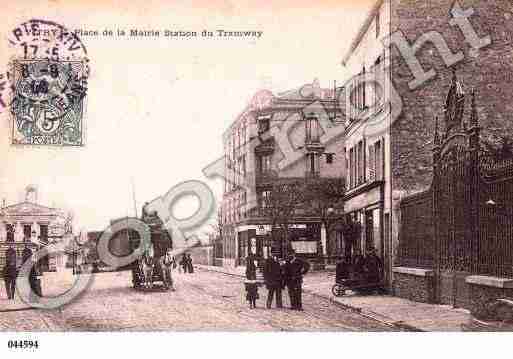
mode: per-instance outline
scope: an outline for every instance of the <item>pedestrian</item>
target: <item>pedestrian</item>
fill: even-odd
[[[187,256],[187,269],[189,273],[193,273],[194,271],[193,263],[192,263],[193,261],[190,253],[188,253]]]
[[[183,273],[187,273],[187,269],[188,264],[187,255],[184,253],[181,259],[179,264],[182,268],[183,269]]]
[[[345,280],[349,279],[351,270],[351,258],[349,257],[343,257],[337,262],[336,267],[336,282],[339,283]]]
[[[161,269],[162,271],[162,276],[164,284],[165,287],[172,290],[173,291],[175,290],[173,284],[172,272],[172,268],[175,268],[176,266],[175,258],[173,257],[171,253],[171,249],[168,249],[165,255],[159,260]]]
[[[7,265],[4,265],[2,269],[2,270],[1,274],[4,281],[5,289],[7,297],[7,299],[11,300],[11,282],[9,274],[9,270]]]
[[[16,258],[16,253],[15,249],[10,245],[6,252],[6,263],[4,267],[3,273],[4,281],[6,288],[7,296],[9,300],[14,300],[15,296],[16,279],[17,275]]]
[[[303,276],[309,271],[310,267],[309,263],[297,257],[295,252],[292,250],[285,265],[284,271],[284,275],[290,299],[291,305],[291,310],[296,310],[303,311],[302,302],[302,288]]]
[[[31,266],[29,274],[29,282],[31,290],[31,294],[30,301],[37,301],[38,297],[42,296],[42,292],[40,282],[38,278],[37,264],[32,262],[32,250],[26,245],[22,253],[22,260],[24,266],[28,261]]]
[[[251,277],[251,278],[256,280],[256,276],[257,266],[255,262],[255,256],[252,254],[254,253],[249,253],[247,257],[246,258],[246,277]]]
[[[284,285],[283,273],[283,269],[278,260],[277,256],[272,256],[267,259],[264,268],[264,279],[267,290],[268,290],[267,301],[266,305],[268,309],[270,309],[273,301],[273,296],[275,296],[276,306],[278,308],[282,308],[282,289]]]
[[[359,280],[363,279],[365,276],[365,260],[361,252],[360,248],[356,247],[358,248],[355,248],[355,252],[352,261],[352,266],[354,279]]]
[[[250,305],[250,309],[256,308],[256,300],[259,299],[258,290],[258,283],[256,279],[256,267],[252,253],[246,259],[246,278],[245,283],[246,295],[246,299]]]
[[[369,283],[377,283],[381,282],[382,278],[383,268],[383,264],[380,258],[377,256],[375,248],[371,247],[368,252],[365,258],[366,278]]]

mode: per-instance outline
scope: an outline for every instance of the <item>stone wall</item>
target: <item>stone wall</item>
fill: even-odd
[[[462,308],[470,310],[474,314],[480,312],[496,299],[503,298],[513,298],[513,279],[492,277],[488,276],[472,276],[465,272],[447,273],[441,272],[441,279],[438,283],[440,292],[439,304],[451,305],[455,307]],[[399,267],[394,267],[393,290],[393,294],[398,297],[414,301],[428,303],[435,303],[435,278],[432,271],[417,268]]]
[[[421,276],[410,274],[395,272],[393,279],[393,294],[396,296],[414,301],[428,303],[432,303],[434,299],[433,276]]]
[[[476,103],[483,136],[496,141],[500,135],[513,135],[513,123],[509,117],[513,110],[513,45],[511,41],[513,37],[513,3],[509,0],[482,1],[476,0],[458,0],[463,10],[473,7],[474,13],[469,19],[480,38],[490,34],[492,41],[490,45],[477,51],[473,50],[466,41],[459,27],[449,25],[450,13],[454,0],[416,0],[406,1],[392,0],[392,31],[400,30],[412,45],[420,36],[430,31],[435,31],[442,35],[453,53],[462,51],[465,59],[453,66],[465,87],[465,91],[468,95],[474,87],[476,91]],[[399,93],[403,102],[403,112],[395,121],[391,130],[393,191],[405,191],[411,193],[426,189],[431,182],[432,164],[431,143],[433,136],[435,114],[440,118],[440,125],[444,126],[442,107],[449,88],[452,74],[435,47],[429,43],[425,43],[416,54],[424,70],[434,69],[438,75],[412,91],[407,84],[415,78],[394,45],[392,49],[392,76],[395,88]],[[468,98],[464,118],[469,119],[470,101]]]

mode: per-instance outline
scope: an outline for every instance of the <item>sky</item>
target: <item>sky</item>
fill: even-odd
[[[332,87],[334,79],[341,84],[347,77],[340,61],[372,5],[372,0],[305,1],[176,1],[134,0],[129,3],[118,1],[8,1],[2,12],[9,15],[0,23],[0,73],[4,71],[13,54],[6,40],[16,26],[31,18],[52,20],[70,29],[97,30],[101,33],[105,29],[175,30],[194,31],[211,30],[242,31],[247,30],[264,31],[260,39],[222,38],[130,38],[81,36],[90,60],[91,73],[88,81],[85,146],[80,148],[10,146],[10,114],[4,110],[0,116],[0,198],[11,204],[24,200],[24,189],[29,183],[37,186],[39,203],[72,211],[75,216],[75,225],[86,230],[104,229],[111,219],[134,214],[133,189],[139,211],[142,204],[164,194],[173,186],[183,181],[196,179],[209,183],[218,199],[222,196],[221,182],[207,181],[201,170],[222,155],[222,134],[258,89],[267,88],[275,93],[298,87],[317,78],[323,87]],[[176,217],[186,216],[194,211],[195,201],[187,200],[176,206]]]

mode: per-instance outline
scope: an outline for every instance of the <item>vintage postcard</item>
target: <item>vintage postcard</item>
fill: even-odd
[[[180,1],[146,0],[122,1],[3,0],[0,31],[0,332],[13,333],[1,344],[10,352],[39,349],[40,340],[15,334],[23,332],[336,332],[434,332],[513,331],[513,35],[513,3],[509,0],[455,0],[409,1],[390,0],[260,1]]]

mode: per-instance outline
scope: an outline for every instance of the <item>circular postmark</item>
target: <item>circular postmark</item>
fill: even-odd
[[[77,35],[60,24],[51,21],[36,19],[32,19],[21,24],[12,30],[8,39],[10,45],[17,53],[17,58],[40,58],[38,59],[46,58],[52,60],[87,59],[87,51],[85,46]]]
[[[87,91],[87,81],[90,71],[86,48],[78,36],[61,25],[51,21],[36,19],[32,19],[21,24],[12,30],[8,37],[11,53],[9,69],[5,76],[7,80],[4,88],[0,77],[0,105],[8,104],[12,118],[12,143],[17,144],[82,146],[84,142],[83,133],[84,126],[83,121]]]

